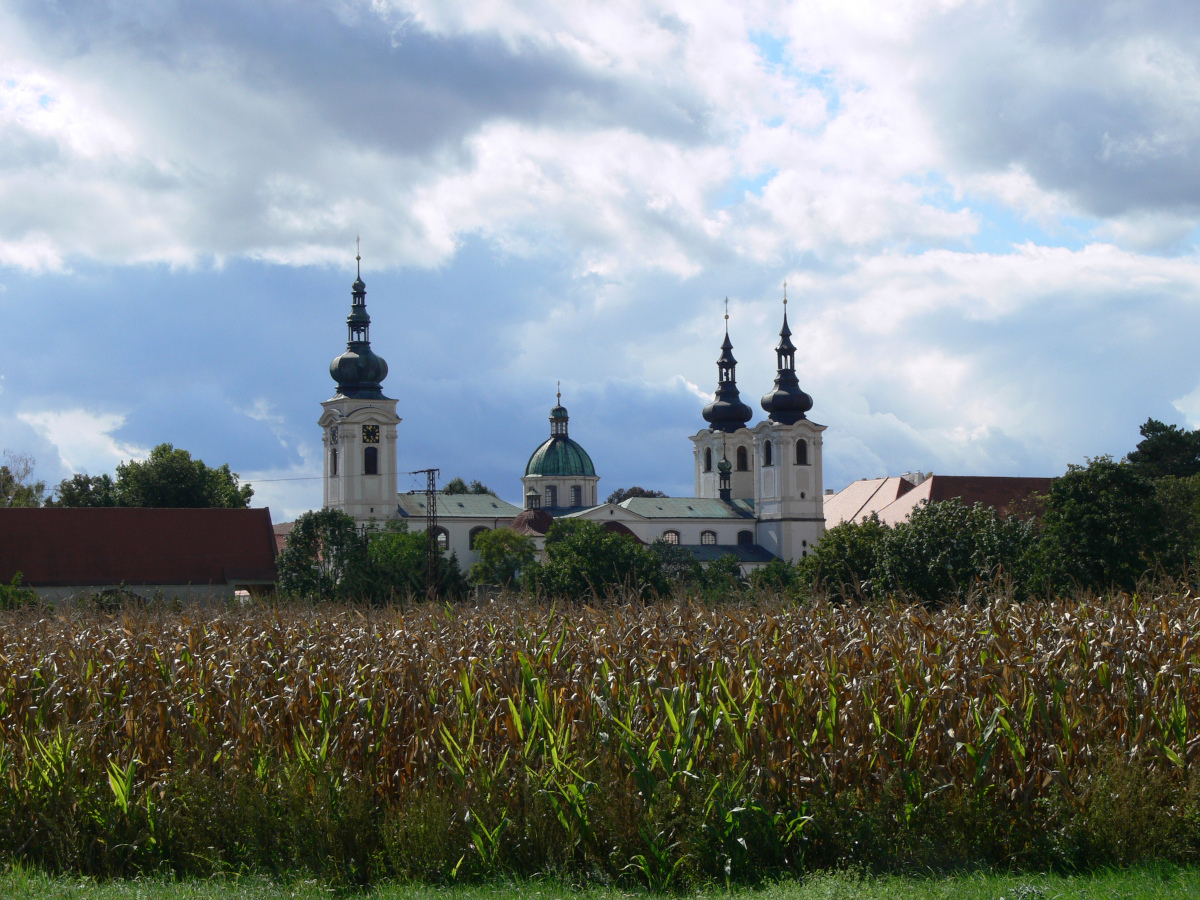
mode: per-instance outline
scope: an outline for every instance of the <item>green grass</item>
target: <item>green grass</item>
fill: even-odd
[[[1077,876],[1029,875],[975,875],[928,878],[862,878],[846,873],[821,873],[802,880],[783,882],[761,889],[735,889],[731,894],[749,900],[986,900],[1158,900],[1200,897],[1200,869],[1155,866]],[[313,900],[335,896],[331,889],[313,882],[274,884],[257,878],[193,880],[176,883],[146,879],[101,882],[48,876],[19,870],[0,874],[0,896],[17,900],[253,900]],[[590,900],[651,896],[644,893],[598,888],[579,891],[552,880],[446,888],[386,884],[353,896],[381,900],[546,900],[569,897]],[[731,895],[719,888],[684,896],[717,899]]]

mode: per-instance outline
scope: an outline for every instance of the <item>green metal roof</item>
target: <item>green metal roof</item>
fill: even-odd
[[[536,449],[530,457],[524,475],[557,476],[595,476],[595,470],[589,455],[578,443],[563,435],[559,435],[550,438]]]
[[[437,493],[437,518],[513,518],[521,512],[520,508],[492,495],[482,494],[449,494]],[[424,518],[426,514],[426,494],[420,493],[398,494],[398,506],[402,517],[413,517]]]
[[[744,499],[729,501],[719,499],[697,498],[652,498],[639,497],[627,499],[618,505],[643,518],[731,518],[735,519],[754,518],[754,508],[753,501]]]
[[[706,545],[688,544],[680,545],[682,549],[689,551],[700,563],[709,563],[727,556],[734,556],[739,562],[748,563],[768,563],[777,557],[769,551],[757,544],[749,545]]]

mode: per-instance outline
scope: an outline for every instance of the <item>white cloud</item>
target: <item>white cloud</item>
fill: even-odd
[[[118,462],[144,459],[150,450],[121,442],[111,435],[125,423],[125,416],[111,413],[95,413],[80,408],[54,412],[44,411],[18,414],[18,418],[27,424],[57,449],[61,461],[70,471],[96,473],[112,471]]]

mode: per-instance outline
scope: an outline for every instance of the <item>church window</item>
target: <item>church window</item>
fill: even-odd
[[[680,543],[680,535],[678,531],[672,530],[668,530],[663,533],[663,541],[668,544],[677,545]]]
[[[558,507],[557,487],[552,485],[545,488],[545,505],[548,507]]]
[[[582,491],[582,486],[576,485],[571,487],[571,505],[574,507],[583,506]]]
[[[705,448],[704,455],[704,472],[712,472],[712,448]]]
[[[378,447],[370,446],[364,449],[363,466],[363,472],[367,475],[375,475],[379,474],[378,467]]]
[[[748,471],[748,455],[745,447],[738,447],[736,454],[736,467],[737,471]]]
[[[714,531],[707,530],[701,532],[700,541],[702,545],[714,545],[717,543],[716,534]]]
[[[797,465],[808,465],[808,446],[806,440],[798,440],[796,444],[795,457],[795,461]]]
[[[481,526],[472,529],[469,533],[469,549],[474,550],[476,549],[476,540],[478,536],[491,530],[486,527]]]
[[[449,549],[449,533],[445,528],[439,527],[434,532],[437,548],[443,552]]]
[[[738,532],[737,540],[739,545],[744,546],[751,546],[754,542],[753,532],[748,530],[743,530]]]
[[[335,447],[330,450],[330,475],[335,477],[338,473],[338,449]]]
[[[768,467],[773,465],[773,451],[771,441],[766,441],[763,446],[763,466]]]

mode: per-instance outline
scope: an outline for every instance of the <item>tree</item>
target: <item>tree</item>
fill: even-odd
[[[382,531],[372,530],[367,533],[368,568],[365,580],[370,583],[360,589],[364,599],[384,602],[413,597],[422,598],[428,595],[428,537],[426,532],[409,532],[407,523],[394,520],[388,522]],[[449,557],[439,553],[436,592],[439,597],[460,596],[466,592],[468,586],[460,568],[456,554],[451,552]]]
[[[1030,521],[1013,517],[1002,518],[994,508],[980,503],[968,506],[958,499],[918,505],[907,521],[897,524],[881,541],[875,577],[887,591],[931,607],[965,600],[976,588],[1003,581],[1022,592],[1029,583],[1034,564],[1033,554],[1037,544],[1036,526]]]
[[[883,546],[892,529],[873,514],[862,522],[844,522],[827,531],[813,549],[797,563],[797,576],[801,585],[822,589],[833,599],[874,599],[885,595],[886,585],[881,566]]]
[[[284,594],[323,600],[342,599],[359,594],[371,583],[366,542],[359,533],[352,517],[334,508],[304,513],[296,519],[285,546],[276,559],[279,588]]]
[[[531,537],[518,534],[510,528],[501,527],[476,535],[475,548],[478,553],[478,560],[470,570],[470,580],[477,584],[488,584],[507,587],[516,583],[521,573],[534,564],[537,546]]]
[[[1154,483],[1156,497],[1163,511],[1164,548],[1163,561],[1166,568],[1173,574],[1200,570],[1200,474],[1184,478],[1166,476],[1156,479]]]
[[[1038,590],[1048,590],[1074,587],[1133,589],[1140,577],[1157,565],[1167,547],[1163,507],[1150,480],[1142,476],[1134,464],[1114,462],[1108,455],[1090,460],[1087,466],[1070,465],[1067,473],[1052,483],[1043,520],[1044,526],[1038,570]]]
[[[656,498],[669,496],[665,493],[660,491],[646,489],[639,486],[634,486],[629,488],[620,488],[614,491],[606,498],[606,502],[615,504],[622,502],[626,499],[641,497]]]
[[[166,443],[156,446],[144,462],[131,461],[118,465],[115,487],[117,505],[133,507],[186,508],[247,508],[254,491],[250,485],[240,485],[237,473],[231,473],[228,463],[212,469],[198,459],[193,460],[189,452]]]
[[[32,456],[5,450],[3,455],[6,463],[0,466],[0,507],[39,507],[43,505],[46,486],[45,482],[32,479],[36,464]]]
[[[63,507],[113,507],[117,505],[116,484],[108,474],[94,476],[78,473],[69,478],[61,481],[55,490],[53,499],[48,501],[47,505]]]
[[[1151,479],[1169,476],[1184,478],[1200,474],[1200,431],[1189,431],[1150,418],[1139,428],[1143,439],[1126,457],[1127,461],[1140,476]]]
[[[475,494],[476,495],[496,495],[493,491],[478,480],[473,480],[469,485],[460,477],[455,477],[448,482],[443,489],[443,493],[447,495]]]
[[[599,523],[578,519],[559,519],[551,527],[545,540],[545,563],[532,565],[525,573],[524,584],[532,592],[573,599],[602,599],[620,589],[638,593],[643,598],[668,592],[669,584],[658,559],[631,536],[606,531]]]

